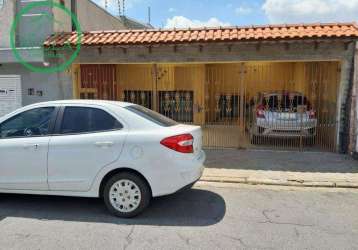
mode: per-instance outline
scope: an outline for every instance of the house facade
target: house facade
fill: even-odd
[[[66,89],[72,87],[64,85],[71,79],[71,75],[67,72],[51,73],[52,74],[31,71],[24,67],[14,55],[11,48],[10,39],[11,28],[15,18],[19,11],[33,3],[49,2],[51,1],[31,0],[1,0],[0,7],[0,86],[4,93],[13,93],[8,90],[15,90],[15,85],[9,85],[6,83],[13,82],[20,87],[20,98],[16,98],[18,105],[27,105],[35,102],[62,99],[66,94]],[[15,44],[17,52],[22,55],[23,60],[34,66],[43,66],[48,63],[44,53],[43,44],[44,40],[52,34],[57,33],[70,32],[75,29],[73,19],[58,8],[52,7],[51,5],[41,8],[34,8],[22,15],[18,22],[15,37]],[[117,30],[137,28],[148,28],[149,26],[128,18],[124,20],[124,17],[115,17],[91,1],[89,0],[53,0],[72,12],[77,18],[82,31],[93,30]],[[0,110],[0,116],[10,111],[6,105],[0,105],[5,108]],[[12,96],[2,97],[8,103]],[[41,17],[43,21],[37,22]],[[40,26],[35,24],[40,22]]]
[[[354,23],[341,24],[286,25],[166,30],[155,29],[149,30],[87,32],[83,34],[81,52],[71,67],[71,76],[66,79],[66,98],[122,100],[137,103],[159,112],[178,121],[202,126],[204,131],[204,145],[208,147],[231,148],[272,148],[342,152],[355,151],[357,130],[356,126],[356,93],[352,90],[357,88],[357,82],[353,76],[358,28]],[[252,135],[252,127],[256,120],[255,112],[259,105],[268,112],[272,105],[281,110],[284,105],[286,109],[281,115],[292,112],[295,116],[306,114],[309,110],[313,110],[317,124],[310,132],[298,124],[297,134],[292,138],[285,136],[273,140],[265,137],[255,141]],[[44,45],[62,47],[64,41],[74,41],[74,34],[67,34],[66,38],[50,37]],[[284,93],[284,100],[277,95],[279,100],[261,98],[269,93]],[[283,124],[291,121],[283,119]],[[313,133],[309,138],[306,133]]]

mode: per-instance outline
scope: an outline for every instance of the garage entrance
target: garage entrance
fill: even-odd
[[[159,112],[179,122],[200,125],[204,131],[204,145],[208,147],[223,148],[271,148],[302,150],[337,151],[337,97],[339,92],[340,62],[248,62],[246,63],[196,64],[160,64],[126,65],[122,64],[112,65],[77,65],[80,69],[80,73],[76,82],[76,94],[78,98],[89,99],[98,99],[121,100],[139,104]]]
[[[297,149],[336,151],[337,141],[337,96],[339,91],[338,86],[340,74],[340,66],[338,62],[287,62],[273,63],[251,62],[240,64],[226,64],[208,65],[207,70],[206,107],[207,107],[205,127],[208,131],[206,139],[206,145],[214,147],[262,148]]]

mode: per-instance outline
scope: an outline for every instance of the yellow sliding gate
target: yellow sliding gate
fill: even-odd
[[[337,151],[337,98],[339,89],[340,63],[336,62],[250,62],[245,63],[210,64],[181,64],[105,65],[75,65],[73,70],[76,74],[74,87],[76,97],[84,99],[97,99],[120,100],[139,104],[154,110],[179,122],[200,125],[204,132],[204,145],[208,147],[231,148],[272,148],[302,150],[314,150]]]

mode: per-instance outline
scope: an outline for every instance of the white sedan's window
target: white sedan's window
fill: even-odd
[[[0,0],[0,10],[1,10],[4,4],[4,0]]]
[[[160,126],[167,127],[169,127],[174,126],[178,124],[177,122],[171,119],[156,112],[139,105],[130,105],[132,106],[127,106],[126,109],[136,114],[141,117],[154,123]]]
[[[61,129],[61,134],[74,134],[94,132],[107,131],[112,130],[121,129],[122,127],[121,123],[114,118],[114,117],[103,110],[95,108],[77,107],[66,107],[63,118]]]
[[[43,108],[38,108],[23,112],[7,120],[0,125],[0,130],[1,138],[27,137],[39,136],[43,136],[48,135],[49,131],[49,125],[54,113],[55,107],[45,107]]]

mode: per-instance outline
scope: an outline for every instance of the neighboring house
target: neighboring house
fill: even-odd
[[[150,24],[146,24],[142,22],[140,22],[132,18],[125,16],[121,16],[119,17],[122,22],[127,29],[137,30],[144,29],[153,29],[154,27]]]
[[[76,9],[76,14],[81,24],[82,31],[108,30],[114,30],[137,29],[143,29],[154,28],[149,24],[145,24],[129,17],[124,16],[116,17],[110,14],[104,9],[94,3],[90,0],[77,0]]]
[[[21,101],[16,100],[23,105],[27,105],[35,102],[62,99],[67,96],[68,86],[62,86],[69,76],[66,72],[51,74],[34,73],[28,70],[20,64],[13,55],[10,45],[10,28],[18,11],[29,3],[38,2],[42,0],[0,0],[0,91],[3,87],[2,84],[8,82],[16,82],[16,86],[21,86]],[[46,38],[54,33],[69,32],[74,29],[74,24],[69,17],[57,8],[47,8],[45,9],[37,10],[22,16],[17,28],[16,35],[16,46],[25,60],[34,65],[46,65],[43,47],[41,46]],[[115,17],[102,8],[97,5],[90,0],[53,0],[62,4],[73,12],[77,17],[81,26],[82,31],[97,30],[126,30],[134,28],[151,28],[151,25],[146,25],[132,19],[121,17]],[[0,109],[0,116],[11,110],[6,109]],[[6,88],[11,88],[11,86],[6,85]]]
[[[355,118],[350,113],[351,106],[356,114],[356,107],[351,90],[358,87],[358,81],[352,78],[353,62],[358,34],[358,26],[353,23],[333,23],[328,24],[283,25],[165,30],[161,29],[124,31],[85,32],[82,39],[82,48],[72,67],[72,75],[64,80],[68,95],[63,98],[104,99],[129,101],[143,105],[181,122],[197,124],[203,126],[205,146],[224,148],[269,148],[348,152],[348,145],[354,143],[356,127]],[[278,134],[281,138],[264,137],[261,141],[253,140],[251,131],[253,123],[259,118],[267,120],[268,127],[273,118],[269,115],[275,115],[276,128],[271,126],[271,134]],[[51,36],[44,45],[61,48],[65,42],[76,40],[75,34],[68,33],[64,36]],[[277,99],[267,97],[259,104],[257,98],[260,93],[275,93],[283,91],[284,95],[276,95]],[[308,129],[300,127],[305,116],[318,122]],[[295,134],[291,131],[285,136],[286,128],[296,126]],[[273,108],[276,112],[265,112]],[[280,96],[289,99],[283,101]],[[309,136],[301,131],[309,132]],[[352,152],[356,146],[351,146]]]

